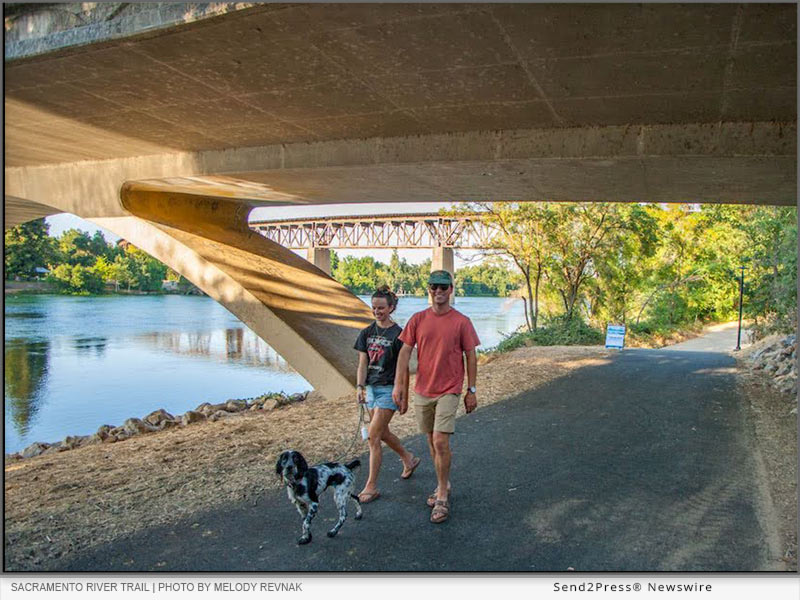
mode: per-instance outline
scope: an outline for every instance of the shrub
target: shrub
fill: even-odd
[[[499,343],[496,351],[507,352],[523,346],[587,345],[598,345],[604,342],[603,332],[587,324],[581,319],[577,317],[569,319],[565,316],[560,316],[549,320],[535,331],[523,331],[512,334]]]

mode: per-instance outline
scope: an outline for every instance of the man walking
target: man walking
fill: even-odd
[[[477,365],[476,348],[480,342],[470,319],[450,306],[450,298],[453,291],[453,281],[450,272],[440,270],[431,272],[428,282],[432,301],[431,307],[412,316],[399,337],[403,344],[398,356],[397,375],[392,395],[398,405],[405,400],[407,369],[412,350],[416,345],[418,354],[418,366],[413,402],[420,432],[426,433],[437,476],[437,489],[428,497],[427,504],[432,508],[431,522],[440,523],[448,519],[450,510],[449,497],[451,489],[449,478],[451,461],[450,436],[454,432],[456,411],[463,386],[465,356],[468,386],[464,401],[466,412],[471,413],[477,406],[476,389]]]

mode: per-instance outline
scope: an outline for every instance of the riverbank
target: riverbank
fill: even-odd
[[[110,289],[101,294],[75,293],[63,292],[57,289],[54,285],[47,281],[33,282],[22,282],[6,281],[4,287],[4,295],[22,295],[26,294],[39,295],[80,296],[147,296],[170,295],[194,295],[203,296],[206,294],[197,288],[193,287],[187,290],[181,291],[177,289],[173,290],[147,291],[119,289],[120,290]]]
[[[101,444],[5,464],[6,569],[15,570],[48,570],[63,556],[121,538],[149,527],[165,527],[198,512],[245,500],[257,504],[264,493],[281,487],[273,475],[273,462],[280,451],[292,447],[303,451],[311,462],[360,455],[368,450],[357,434],[358,411],[352,397],[328,401],[313,393],[304,401],[268,411],[245,411],[213,422],[207,420],[110,444]],[[601,347],[530,347],[499,355],[481,357],[478,377],[479,409],[518,395],[522,390],[535,389],[583,367],[603,365],[610,361],[614,353]],[[769,482],[780,532],[786,546],[787,566],[792,567],[792,542],[796,553],[796,520],[793,528],[791,506],[796,506],[796,446],[790,446],[797,422],[771,411],[777,401],[771,388],[750,390],[752,417]],[[411,411],[392,420],[392,428],[401,439],[417,433]],[[399,477],[399,463],[387,453],[383,477]],[[739,374],[747,380],[750,376],[745,368]],[[794,469],[790,457],[795,456]]]

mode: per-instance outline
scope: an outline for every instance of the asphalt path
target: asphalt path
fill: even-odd
[[[330,492],[326,492],[312,530],[315,538],[308,546],[297,546],[301,519],[282,491],[213,511],[201,512],[172,526],[151,529],[66,559],[58,571],[210,571],[219,572],[438,571],[740,571],[769,570],[769,547],[744,401],[737,393],[732,358],[726,353],[625,349],[601,364],[580,369],[547,385],[459,418],[453,438],[452,519],[441,525],[430,524],[425,499],[436,484],[424,437],[410,438],[410,448],[425,459],[410,481],[399,480],[400,464],[387,448],[380,485],[382,498],[364,506],[364,518],[358,522],[349,517],[336,539],[324,534],[337,518]],[[264,462],[264,478],[273,478],[272,460]],[[362,466],[357,481],[362,485],[366,474]]]

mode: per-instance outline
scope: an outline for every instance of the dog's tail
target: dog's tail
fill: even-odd
[[[361,465],[361,461],[359,459],[355,459],[349,463],[344,464],[348,469],[352,470],[360,466]]]

